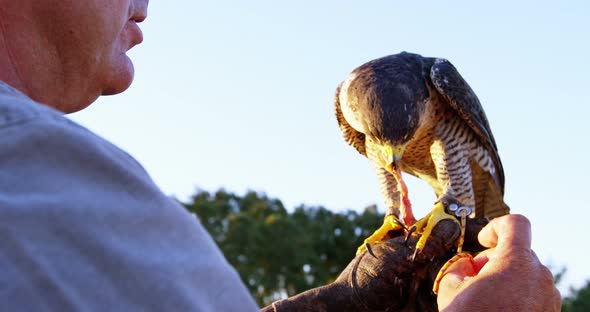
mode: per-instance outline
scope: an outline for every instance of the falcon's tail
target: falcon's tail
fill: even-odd
[[[511,211],[504,201],[503,196],[503,192],[500,186],[494,178],[489,172],[485,172],[479,165],[472,163],[471,170],[472,168],[472,180],[476,204],[475,217],[486,217],[490,219],[507,214]]]
[[[503,195],[497,184],[493,179],[489,179],[487,184],[487,190],[485,193],[483,201],[484,202],[483,209],[483,213],[479,214],[491,219],[500,216],[504,215],[509,214],[510,210],[509,206],[505,203],[503,199]]]

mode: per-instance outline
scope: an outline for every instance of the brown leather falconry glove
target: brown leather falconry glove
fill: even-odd
[[[265,312],[316,311],[438,311],[436,296],[432,291],[433,282],[440,269],[455,253],[454,245],[460,234],[459,226],[455,223],[445,219],[436,226],[424,249],[412,260],[415,245],[420,236],[412,234],[407,240],[403,232],[389,234],[394,237],[387,242],[371,246],[374,256],[366,251],[356,256],[333,283],[309,290],[287,299],[275,302],[261,310]],[[469,219],[467,223],[464,251],[477,252],[485,249],[478,244],[477,234],[488,223],[486,219]]]

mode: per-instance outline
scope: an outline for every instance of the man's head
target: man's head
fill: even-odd
[[[127,89],[132,82],[134,73],[133,65],[125,53],[134,46],[142,42],[142,33],[136,24],[146,19],[148,0],[0,0],[0,79],[15,87],[35,100],[67,113],[81,110],[90,104],[100,96],[119,93]]]

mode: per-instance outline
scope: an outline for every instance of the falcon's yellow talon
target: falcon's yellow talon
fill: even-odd
[[[467,253],[459,253],[447,261],[439,271],[434,281],[433,288],[433,293],[437,295],[438,293],[439,288],[441,280],[448,271],[449,267],[454,263],[463,258],[468,258],[473,264],[473,257],[471,254]]]
[[[415,225],[418,233],[421,233],[421,236],[419,240],[416,245],[416,250],[423,250],[430,235],[435,226],[441,221],[445,219],[449,219],[455,221],[460,227],[461,225],[457,219],[453,216],[445,212],[445,208],[443,203],[439,201],[435,205],[431,212],[425,217],[418,221]]]
[[[357,255],[368,249],[367,248],[366,245],[370,246],[382,242],[389,232],[390,231],[402,230],[404,228],[398,218],[393,215],[389,215],[385,217],[383,225],[378,229],[370,236],[364,240],[363,244],[357,249],[356,255]]]

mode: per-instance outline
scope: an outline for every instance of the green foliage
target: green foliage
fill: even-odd
[[[378,214],[374,206],[366,208],[362,214],[352,211],[334,213],[322,207],[298,207],[292,212],[287,211],[279,199],[268,198],[267,195],[250,192],[241,197],[223,190],[213,193],[199,191],[192,198],[191,202],[184,204],[187,209],[196,214],[223,252],[227,260],[236,268],[244,282],[260,305],[265,305],[285,295],[290,296],[311,288],[333,281],[354,256],[356,249],[368,235],[382,223],[384,217]]]
[[[586,285],[579,289],[571,289],[571,293],[569,297],[563,299],[562,306],[562,311],[567,312],[583,312],[590,311],[590,281],[586,281]]]

